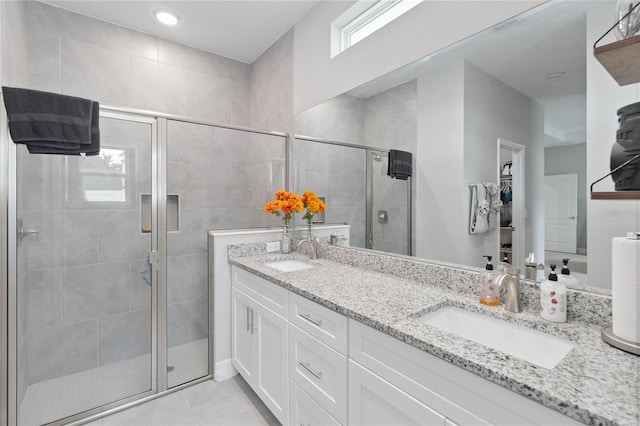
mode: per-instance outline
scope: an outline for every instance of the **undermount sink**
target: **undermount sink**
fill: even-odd
[[[264,264],[268,266],[283,272],[290,272],[303,270],[312,268],[315,266],[308,263],[296,260],[285,260],[281,261],[277,261]]]
[[[545,368],[553,368],[569,353],[574,346],[572,342],[565,339],[547,334],[502,320],[452,306],[448,306],[421,316],[417,321],[500,351]]]

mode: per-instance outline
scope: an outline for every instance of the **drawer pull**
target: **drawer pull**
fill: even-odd
[[[247,325],[247,330],[248,332],[251,328],[251,315],[250,311],[251,311],[249,306],[246,307],[247,317],[246,323]]]
[[[323,372],[315,371],[315,370],[311,368],[310,364],[306,362],[299,362],[298,364],[309,372],[314,376],[319,379],[321,379],[322,373]]]
[[[300,313],[299,316],[304,319],[316,325],[317,326],[321,326],[322,322],[322,320],[318,320],[314,319],[309,315],[311,314]]]

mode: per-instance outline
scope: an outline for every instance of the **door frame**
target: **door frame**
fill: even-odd
[[[496,182],[500,182],[501,165],[500,162],[500,149],[508,150],[512,152],[512,192],[517,195],[512,198],[512,263],[524,272],[526,225],[525,180],[525,146],[503,138],[497,138]],[[500,234],[497,233],[496,249],[498,254],[500,249]]]

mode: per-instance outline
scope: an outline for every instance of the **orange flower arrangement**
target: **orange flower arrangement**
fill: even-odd
[[[307,220],[310,225],[316,213],[324,212],[326,209],[326,205],[314,192],[310,191],[305,191],[302,198],[302,202],[306,211],[304,215],[303,214],[303,219]]]
[[[264,212],[268,214],[272,214],[283,218],[285,224],[288,224],[294,212],[299,213],[303,210],[304,206],[303,202],[297,194],[285,191],[286,190],[278,190],[274,196],[274,201],[269,202],[264,205]]]

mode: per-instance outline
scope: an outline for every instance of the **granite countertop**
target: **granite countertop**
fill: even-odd
[[[640,425],[640,358],[609,346],[600,337],[601,327],[579,321],[557,324],[545,321],[530,307],[521,313],[508,313],[501,307],[487,307],[478,303],[476,297],[472,295],[324,259],[311,260],[301,253],[282,254],[276,253],[230,257],[229,262],[331,309],[399,339],[409,344],[584,423],[598,425]],[[547,369],[416,321],[420,315],[451,305],[500,318],[570,340],[576,345],[554,369]],[[284,259],[294,259],[313,264],[314,268],[291,272],[281,272],[264,264]]]

